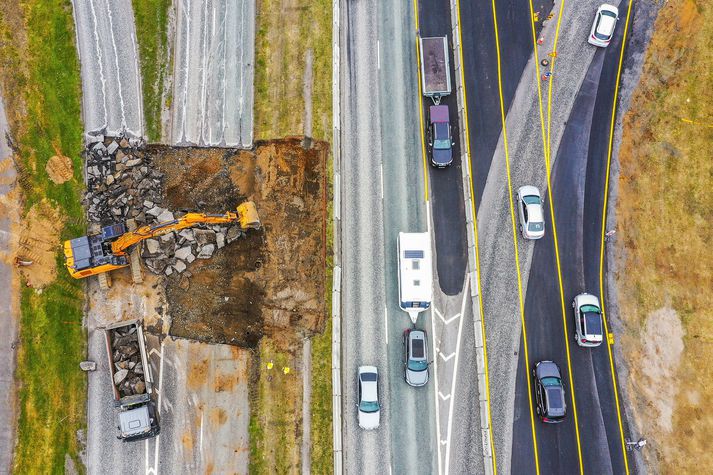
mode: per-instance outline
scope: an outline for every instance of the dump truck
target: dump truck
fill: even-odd
[[[432,99],[434,104],[438,105],[442,97],[451,94],[451,84],[449,60],[448,43],[447,37],[428,37],[419,39],[420,45],[420,56],[422,91],[423,95]]]
[[[117,438],[125,442],[147,439],[157,436],[160,431],[158,415],[152,396],[154,392],[153,383],[141,320],[131,320],[115,323],[104,328],[109,368],[109,374],[113,392],[115,407],[119,407],[118,420],[118,431]]]
[[[66,241],[63,247],[65,258],[65,264],[71,276],[78,279],[94,275],[101,275],[107,272],[135,264],[129,259],[129,254],[144,240],[187,228],[206,225],[221,224],[238,224],[242,230],[253,229],[259,229],[261,225],[255,205],[251,200],[239,205],[234,213],[230,211],[223,214],[210,214],[190,212],[179,218],[164,222],[143,226],[134,230],[128,229],[124,223],[118,223],[101,228],[101,232]]]

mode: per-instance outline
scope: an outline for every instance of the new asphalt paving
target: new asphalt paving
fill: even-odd
[[[562,369],[569,399],[573,387],[575,392],[584,472],[601,473],[621,473],[625,471],[611,372],[606,345],[591,349],[579,348],[573,339],[574,324],[571,302],[575,295],[584,291],[599,296],[599,254],[602,235],[601,222],[610,125],[619,57],[622,45],[624,21],[620,21],[614,39],[607,49],[598,49],[595,53],[570,114],[557,152],[552,181],[566,313],[567,331],[565,335],[557,283],[552,277],[557,271],[551,232],[535,245],[526,303],[526,316],[531,367],[537,360],[548,359],[556,361]],[[554,426],[536,423],[540,468],[543,473],[572,473],[579,470],[572,403],[568,399],[569,413],[564,423]],[[513,473],[531,473],[534,469],[529,422],[524,416],[514,421]],[[527,405],[526,369],[521,356],[519,364],[515,406],[524,412]],[[563,336],[569,339],[572,382],[567,373],[567,357]],[[622,6],[620,17],[626,19],[626,6]],[[548,205],[546,219],[550,219]]]
[[[141,83],[132,5],[129,0],[100,0],[94,1],[72,0],[82,79],[82,109],[85,131],[90,134],[118,135],[124,133],[137,137],[143,136],[143,116]]]
[[[176,2],[176,26],[174,58],[173,95],[171,122],[171,141],[178,145],[221,146],[251,148],[253,140],[253,96],[255,21],[255,2],[251,0],[180,0]]]

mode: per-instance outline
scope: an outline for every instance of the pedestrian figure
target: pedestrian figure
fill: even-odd
[[[616,233],[616,230],[614,229],[611,230],[605,233],[605,241],[609,241]]]
[[[629,439],[626,440],[626,444],[627,450],[631,451],[632,450],[641,450],[643,447],[647,445],[647,440],[643,438],[641,438],[637,441],[633,441]]]

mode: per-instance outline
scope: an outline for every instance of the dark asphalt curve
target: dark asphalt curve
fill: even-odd
[[[579,348],[575,342],[571,302],[575,295],[584,291],[599,295],[599,252],[601,241],[601,218],[613,96],[624,28],[622,23],[609,47],[597,51],[572,109],[557,155],[552,180],[566,312],[572,369],[579,422],[583,466],[586,473],[625,473],[615,401],[607,350],[605,346],[592,349]],[[572,386],[567,374],[567,362],[552,234],[548,233],[544,239],[537,243],[533,257],[526,301],[526,317],[531,363],[550,358],[560,365],[569,399]],[[537,423],[538,450],[541,473],[577,473],[579,464],[572,407],[568,407],[568,419],[555,427]],[[529,424],[526,417],[515,418],[512,469],[513,473],[535,473]],[[527,410],[527,399],[524,362],[521,356],[516,389],[516,414]],[[626,18],[627,4],[620,7],[621,19]],[[544,206],[548,215],[550,206]]]
[[[498,85],[498,68],[492,4],[489,0],[460,1],[464,72],[467,97],[471,160],[471,172],[476,206],[480,203],[493,155],[501,133],[500,105]],[[501,54],[500,63],[501,67],[504,109],[508,111],[526,64],[533,51],[529,0],[495,0]],[[549,0],[533,0],[533,8],[539,12],[540,20],[546,19],[554,4]],[[535,24],[538,33],[543,23],[539,21]]]
[[[429,192],[432,209],[436,250],[436,260],[438,276],[441,289],[446,295],[457,295],[463,287],[467,261],[467,242],[465,224],[465,207],[462,183],[462,170],[460,142],[460,128],[458,122],[457,96],[455,92],[455,73],[453,67],[453,56],[449,0],[419,1],[419,32],[421,37],[448,36],[449,44],[449,61],[452,87],[454,92],[442,99],[440,103],[449,107],[454,144],[453,151],[453,163],[447,168],[437,169],[429,165]],[[428,119],[428,107],[434,103],[428,98],[423,98],[422,103],[425,123]]]

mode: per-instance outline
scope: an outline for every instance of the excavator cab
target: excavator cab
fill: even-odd
[[[257,211],[256,207],[253,201],[248,201],[241,204],[237,207],[237,212],[238,214],[240,227],[244,229],[259,229],[261,225]]]

